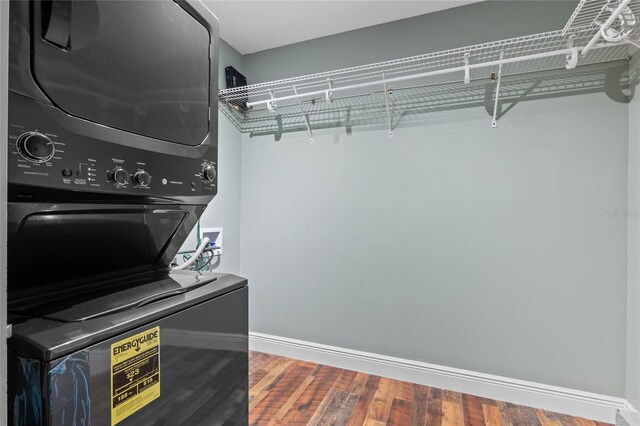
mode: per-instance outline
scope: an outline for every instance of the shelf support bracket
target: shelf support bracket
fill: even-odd
[[[275,112],[277,108],[277,102],[275,101],[275,97],[272,91],[269,91],[271,99],[267,103],[267,109],[272,112]]]
[[[573,37],[569,39],[568,46],[571,50],[571,53],[567,54],[566,56],[567,60],[566,67],[567,70],[571,70],[575,68],[577,66],[579,57],[579,50],[578,48],[574,46],[574,41]]]
[[[500,85],[501,85],[502,69],[503,66],[501,62],[498,69],[497,81],[495,95],[494,109],[492,121],[492,127],[495,128],[497,127],[497,118],[499,105]],[[500,59],[502,62],[504,55],[502,51],[500,55]]]
[[[470,76],[469,57],[469,53],[464,54],[464,68],[465,66],[464,73],[464,84],[469,84],[470,82]]]
[[[345,124],[346,134],[351,136],[352,132],[351,113],[352,109],[351,106],[347,106],[346,111]]]
[[[621,0],[617,8],[611,11],[611,15],[601,26],[601,30],[596,33],[588,44],[582,50],[580,55],[585,56],[590,50],[594,48],[603,36],[607,29],[609,29],[619,17],[627,9],[629,4],[632,0]]]
[[[333,83],[329,77],[327,80],[329,88],[325,93],[326,100],[328,103],[332,103],[334,99],[333,93],[332,88],[333,90]]]
[[[571,54],[567,55],[567,60],[566,69],[569,70],[575,69],[578,63],[579,53],[579,48],[575,47],[571,49]]]
[[[386,110],[388,118],[388,132],[390,138],[393,134],[391,108],[390,110],[389,100],[389,96],[391,89],[386,87],[385,74],[383,71],[382,75],[383,87],[383,91],[385,96],[385,100]]]
[[[309,119],[307,115],[304,111],[302,103],[300,99],[300,97],[296,97],[302,116],[309,134],[310,139],[310,143],[313,144],[314,140],[314,138]],[[294,85],[293,89],[295,94],[298,95],[297,89]]]

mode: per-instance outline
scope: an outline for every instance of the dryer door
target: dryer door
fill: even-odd
[[[179,4],[171,0],[145,1],[48,0],[33,3],[32,49],[32,73],[40,87],[54,105],[71,115],[114,128],[161,140],[194,146],[201,144],[208,134],[210,93],[214,88],[210,87],[210,52],[211,38],[209,29]]]

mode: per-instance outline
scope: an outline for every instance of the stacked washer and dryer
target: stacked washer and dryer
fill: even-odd
[[[53,0],[10,3],[10,68],[8,164],[8,311],[12,334],[9,343],[9,413],[11,425],[228,425],[247,424],[248,348],[247,281],[234,275],[170,270],[171,261],[217,191],[218,146],[217,133],[218,22],[200,1],[175,0],[139,1]]]

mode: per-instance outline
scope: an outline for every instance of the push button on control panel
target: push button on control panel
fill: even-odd
[[[108,179],[114,186],[119,187],[125,186],[129,182],[130,176],[128,172],[120,167],[116,167],[110,171],[108,175]]]
[[[19,136],[16,144],[18,150],[22,157],[29,161],[36,163],[41,163],[49,161],[55,155],[55,147],[52,141],[46,136],[37,132],[26,132]]]
[[[76,175],[80,178],[82,178],[86,176],[88,165],[85,163],[79,163],[78,167],[76,171]]]

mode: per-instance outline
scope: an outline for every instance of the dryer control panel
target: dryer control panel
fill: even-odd
[[[107,141],[98,138],[80,135],[74,132],[73,121],[79,119],[68,116],[53,106],[10,92],[8,155],[9,183],[82,191],[152,196],[180,196],[203,195],[214,196],[217,192],[217,146],[211,146],[207,148],[184,146],[176,147],[191,156],[183,156],[154,149],[153,143],[176,145],[168,142],[151,140],[151,146],[137,147],[134,140],[126,145]],[[199,151],[205,155],[194,155]]]

